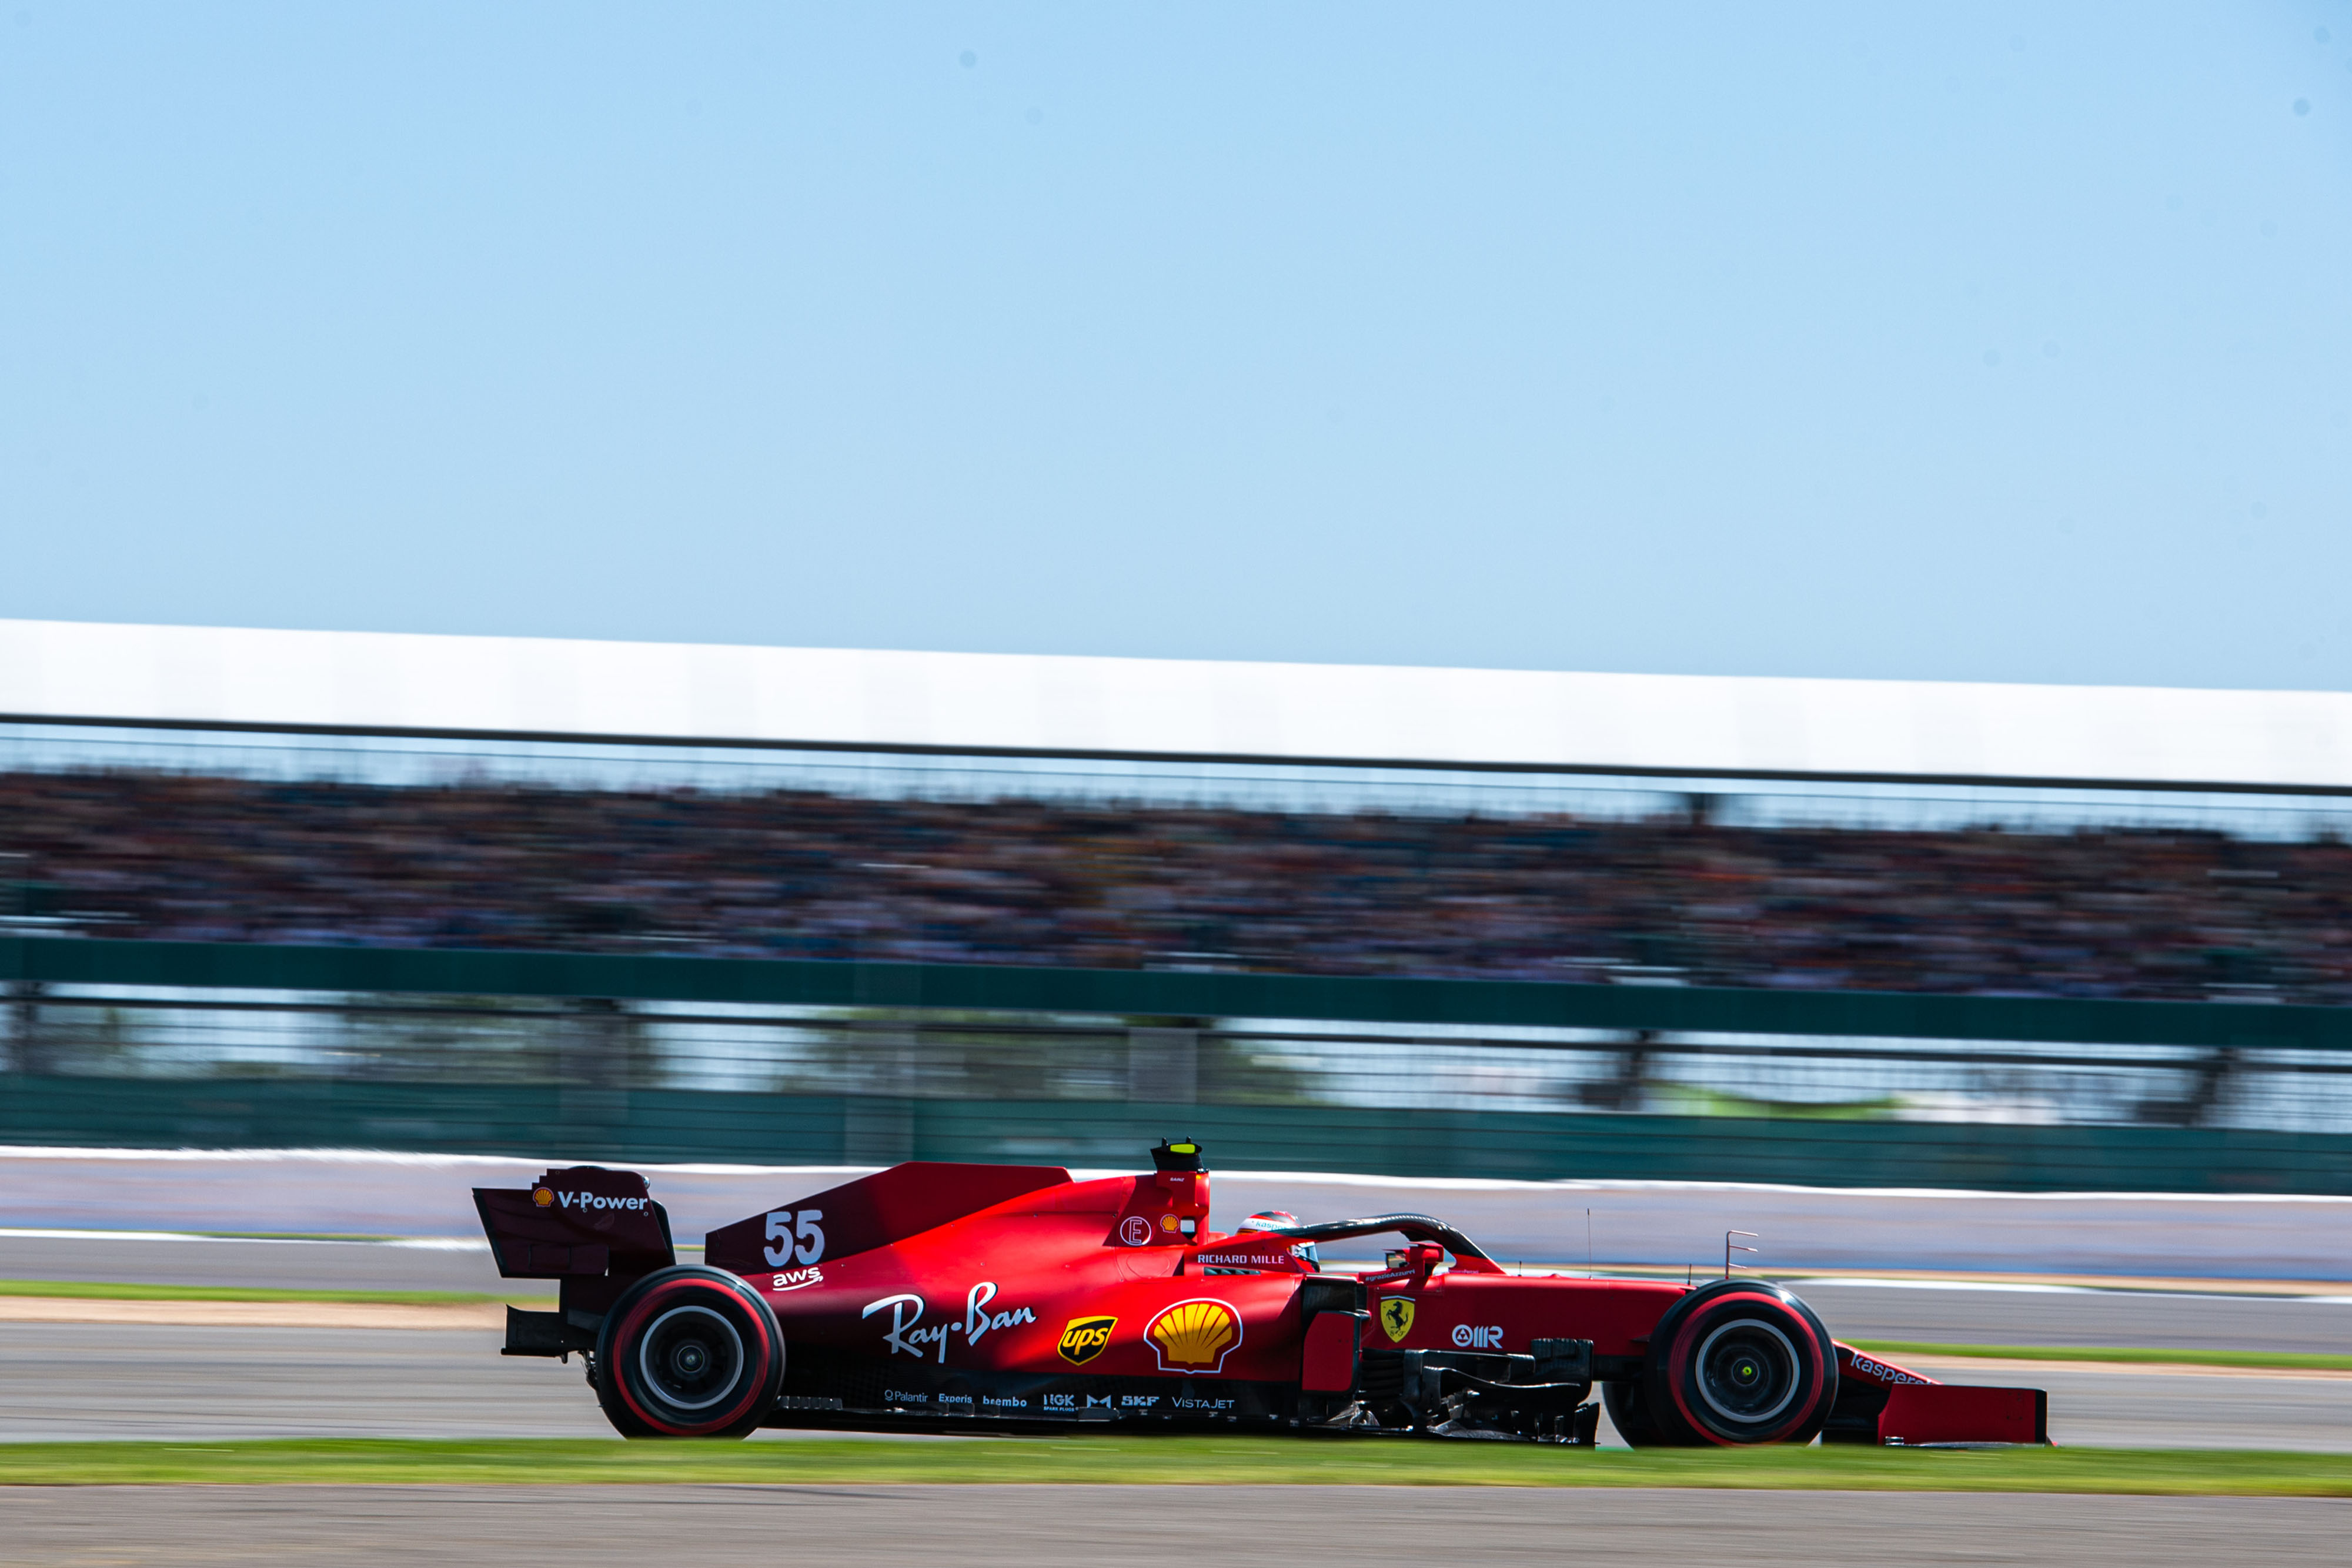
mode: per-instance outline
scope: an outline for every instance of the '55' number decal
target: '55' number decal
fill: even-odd
[[[766,1237],[770,1244],[763,1249],[766,1260],[771,1267],[783,1267],[796,1260],[804,1266],[820,1262],[825,1249],[825,1239],[819,1224],[824,1217],[821,1210],[807,1209],[797,1211],[783,1210],[769,1212],[765,1218]]]

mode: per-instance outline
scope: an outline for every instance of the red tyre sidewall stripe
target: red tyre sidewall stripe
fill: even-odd
[[[695,1279],[672,1281],[654,1289],[638,1302],[613,1336],[618,1364],[610,1369],[615,1388],[625,1406],[644,1421],[667,1436],[695,1436],[719,1430],[740,1419],[765,1384],[772,1353],[762,1315],[753,1307],[744,1314],[751,1319],[754,1337],[759,1341],[755,1376],[751,1380],[744,1401],[709,1421],[689,1426],[678,1426],[648,1413],[633,1396],[624,1367],[627,1355],[620,1348],[629,1343],[634,1331],[652,1314],[662,1301],[685,1290],[698,1288],[735,1295],[716,1281]]]
[[[1809,1322],[1780,1298],[1759,1293],[1735,1292],[1711,1298],[1679,1329],[1677,1337],[1696,1333],[1706,1321],[1715,1316],[1718,1308],[1743,1303],[1766,1304],[1796,1322],[1802,1331],[1811,1372],[1811,1396],[1801,1401],[1790,1419],[1772,1431],[1751,1439],[1736,1441],[1717,1436],[1695,1415],[1685,1396],[1685,1362],[1677,1343],[1675,1355],[1666,1367],[1669,1393],[1686,1425],[1705,1440],[1717,1446],[1748,1446],[1772,1443],[1802,1423],[1817,1398],[1825,1374],[1822,1349]]]

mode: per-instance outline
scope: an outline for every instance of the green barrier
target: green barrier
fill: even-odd
[[[343,1147],[651,1163],[882,1164],[910,1158],[1128,1166],[1137,1149],[1170,1134],[1204,1139],[1223,1169],[1331,1170],[1414,1177],[1587,1178],[1782,1182],[1816,1186],[2352,1195],[2352,1136],[2252,1130],[1788,1121],[1734,1118],[1303,1106],[1152,1105],[1107,1102],[905,1100],[530,1084],[407,1083],[279,1079],[100,1079],[0,1075],[0,1142],[23,1145],[152,1147]]]
[[[0,981],[240,988],[319,992],[579,998],[854,1008],[929,1008],[1106,1015],[1286,1019],[1406,1023],[2270,1049],[2352,1050],[2352,1008],[1575,984],[1538,981],[1339,977],[1277,974],[1068,969],[1003,965],[878,963],[0,937]]]
[[[53,1078],[0,1072],[0,1141],[56,1146],[354,1147],[627,1160],[878,1164],[919,1157],[1126,1166],[1137,1148],[1174,1131],[1213,1140],[1224,1168],[1335,1170],[1410,1176],[1779,1181],[1817,1186],[1912,1186],[2015,1190],[2352,1193],[2352,1136],[2213,1128],[2042,1126],[1316,1106],[1187,1105],[821,1097],[535,1083],[445,1083],[296,1078]],[[896,1009],[929,1008],[1126,1018],[1286,1018],[1401,1025],[1452,1024],[2249,1049],[2352,1050],[2352,1009],[1286,976],[1046,969],[1012,966],[883,964],[0,937],[0,980],[37,985],[157,986],[300,992],[650,999]]]

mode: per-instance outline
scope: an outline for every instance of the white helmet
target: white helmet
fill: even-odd
[[[1277,1233],[1297,1228],[1300,1223],[1296,1216],[1286,1211],[1262,1211],[1253,1215],[1239,1224],[1238,1232],[1258,1231]],[[1300,1257],[1311,1270],[1320,1271],[1319,1251],[1314,1242],[1294,1244],[1292,1250],[1295,1255]]]

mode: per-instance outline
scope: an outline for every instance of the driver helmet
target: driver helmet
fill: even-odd
[[[1296,1216],[1286,1211],[1261,1211],[1251,1216],[1239,1225],[1238,1232],[1260,1231],[1277,1232],[1297,1228],[1300,1223]],[[1303,1260],[1311,1270],[1320,1272],[1319,1250],[1312,1241],[1294,1244],[1291,1250]]]

